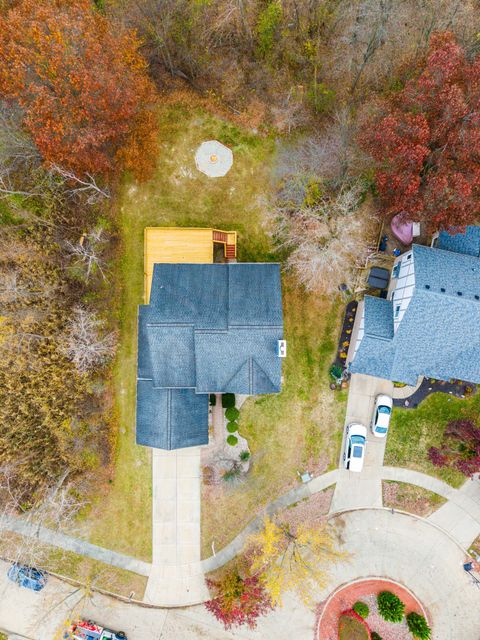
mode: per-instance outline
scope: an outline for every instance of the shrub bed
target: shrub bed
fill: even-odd
[[[353,612],[345,612],[340,616],[338,634],[339,640],[370,640],[371,636],[367,626],[363,619],[358,616]]]
[[[401,622],[404,616],[405,606],[398,596],[388,591],[381,591],[377,598],[378,607],[380,615],[387,621],[392,622]]]
[[[419,640],[429,640],[431,636],[431,630],[424,616],[421,615],[415,612],[411,612],[406,616],[408,628],[412,635]]]
[[[369,608],[367,604],[363,602],[359,601],[357,601],[353,606],[353,610],[363,619],[367,618],[369,614]]]
[[[225,414],[226,419],[230,422],[237,421],[239,417],[240,413],[238,409],[234,406],[226,409]]]

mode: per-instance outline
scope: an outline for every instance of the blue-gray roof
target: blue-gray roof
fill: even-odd
[[[413,295],[395,334],[388,337],[385,315],[387,307],[384,302],[373,302],[371,297],[365,297],[365,332],[350,368],[352,372],[363,373],[414,385],[420,375],[445,380],[453,378],[480,384],[480,258],[437,249],[414,245],[412,249],[415,275],[415,286]]]
[[[393,312],[392,301],[372,296],[365,296],[364,302],[365,308],[365,334],[372,336],[389,339],[393,338],[394,331]]]
[[[169,449],[205,444],[208,440],[208,394],[226,392],[251,395],[279,392],[281,387],[281,360],[277,355],[277,341],[283,338],[283,320],[279,264],[234,263],[230,264],[155,264],[149,305],[139,305],[138,327],[137,440],[139,444]]]
[[[479,257],[480,255],[480,226],[471,226],[467,226],[464,232],[456,233],[452,229],[450,233],[446,231],[441,231],[437,243],[437,247],[441,249],[474,256]]]
[[[169,450],[185,447],[202,445],[208,443],[208,414],[209,408],[208,395],[195,393],[188,389],[155,389],[152,380],[137,380],[137,426],[136,440],[138,444]]]

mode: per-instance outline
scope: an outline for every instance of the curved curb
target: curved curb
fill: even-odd
[[[392,513],[392,515],[397,514],[409,517],[424,523],[434,528],[447,537],[468,557],[470,556],[467,550],[462,546],[458,540],[442,527],[429,519],[415,514],[397,509],[381,506],[383,507],[363,507],[352,509],[341,510],[328,514],[328,520],[344,515],[361,511],[387,511]]]
[[[316,623],[315,636],[314,640],[322,640],[319,635],[321,622],[328,605],[338,592],[350,586],[372,580],[376,580],[393,584],[405,590],[418,604],[424,616],[429,623],[429,626],[432,626],[432,620],[429,613],[413,591],[403,584],[394,579],[378,576],[368,576],[366,577],[359,578],[340,585],[333,591],[330,594],[324,602],[322,611]]]

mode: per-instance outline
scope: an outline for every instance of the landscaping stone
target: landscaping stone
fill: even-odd
[[[443,393],[447,393],[456,397],[461,398],[472,395],[477,391],[476,385],[458,380],[451,382],[436,380],[429,378],[424,378],[422,382],[415,392],[407,398],[394,398],[393,401],[394,406],[398,407],[414,409],[427,397],[431,394],[439,392]]]

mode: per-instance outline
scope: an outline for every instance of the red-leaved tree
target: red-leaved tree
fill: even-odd
[[[254,576],[242,578],[236,570],[230,570],[218,580],[207,580],[208,587],[214,595],[213,599],[205,603],[206,608],[228,629],[234,626],[246,625],[251,628],[255,628],[258,617],[267,613],[272,609],[271,600],[258,578]]]
[[[480,471],[480,428],[470,420],[462,419],[449,422],[444,433],[444,441],[440,448],[435,447],[431,447],[428,452],[428,457],[433,464],[440,467],[447,466],[453,467],[457,469],[467,476]]]
[[[24,112],[24,123],[46,163],[59,165],[79,173],[87,172],[108,175],[118,163],[143,178],[152,169],[156,154],[155,90],[147,75],[147,66],[139,51],[140,42],[134,33],[118,24],[112,24],[96,10],[90,0],[21,0],[0,18],[0,94],[20,105]]]
[[[424,220],[431,232],[443,228],[461,228],[477,219],[480,209],[480,56],[470,61],[452,33],[446,32],[432,35],[428,55],[413,79],[368,122],[359,140],[376,162],[376,185],[387,216],[400,213],[405,220]]]

